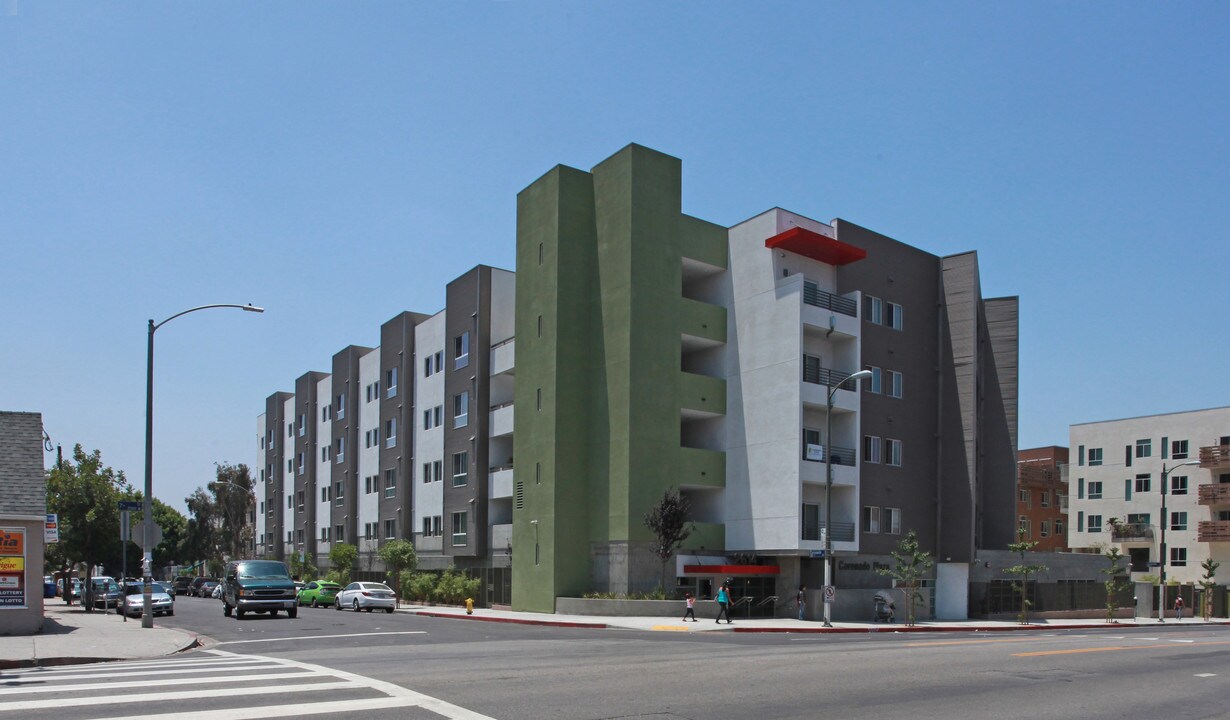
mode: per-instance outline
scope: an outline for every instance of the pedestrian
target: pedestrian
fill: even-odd
[[[1176,620],[1181,620],[1183,616],[1184,602],[1183,598],[1181,597],[1177,597],[1174,606],[1175,610]]]
[[[723,614],[726,616],[727,624],[733,624],[729,614],[730,596],[727,584],[722,584],[716,597],[719,607],[718,615],[715,623],[720,624]]]
[[[804,620],[806,602],[805,585],[800,585],[796,597],[796,602],[798,618],[800,621]]]
[[[685,615],[682,621],[686,622],[690,616],[693,622],[697,622],[694,611],[695,605],[695,597],[688,591],[685,595],[686,610]]]

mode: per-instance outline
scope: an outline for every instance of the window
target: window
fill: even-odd
[[[321,487],[321,502],[327,503],[330,499],[329,492],[331,487],[327,486]]]
[[[902,464],[902,442],[897,439],[885,439],[885,463],[890,466],[900,467]]]
[[[333,537],[337,543],[345,542],[344,525],[336,525],[334,529]]]
[[[870,381],[866,385],[868,392],[878,394],[882,393],[882,369],[875,366],[868,366],[865,368],[870,370],[872,374]]]
[[[301,413],[298,418],[298,434],[300,437],[304,437],[306,432],[306,415]]]
[[[334,486],[334,496],[336,504],[341,505],[344,498],[344,482],[337,482]]]
[[[1100,514],[1099,515],[1092,514],[1088,516],[1088,532],[1093,533],[1100,533],[1102,530],[1102,517]]]
[[[803,459],[813,461],[823,461],[823,447],[821,443],[821,436],[819,430],[807,428],[802,428],[803,446]]]
[[[330,417],[331,405],[324,405],[322,408],[321,421],[325,422],[329,421]]]
[[[1187,512],[1183,511],[1179,512],[1171,512],[1170,529],[1173,530],[1187,530]]]
[[[1171,442],[1171,457],[1174,459],[1187,459],[1189,454],[1188,440],[1176,440]]]
[[[438,460],[433,462],[433,482],[438,482],[442,480],[442,460]]]
[[[396,538],[396,519],[385,519],[385,538]]]
[[[431,518],[425,515],[422,519],[422,528],[421,535],[424,537],[431,537]]]
[[[903,329],[903,309],[901,305],[890,302],[885,302],[884,325],[899,331]]]
[[[339,394],[336,399],[336,405],[337,409],[336,414],[336,419],[344,419],[345,415],[345,394]]]
[[[374,534],[374,527],[375,523],[369,523],[364,523],[364,532],[363,539],[368,540],[372,539]]]
[[[900,372],[888,370],[888,386],[887,393],[889,397],[900,399],[903,395],[903,376]]]
[[[443,409],[443,405],[437,405],[433,410],[433,426],[438,427],[442,425]]]
[[[287,437],[293,437],[294,431],[294,427],[293,423],[289,423],[288,422],[287,427],[288,432]]]
[[[1135,444],[1135,458],[1144,458],[1151,457],[1151,439],[1138,439]]]
[[[453,454],[452,458],[453,474],[452,487],[460,487],[466,485],[468,481],[468,452],[465,451]]]
[[[1103,494],[1103,481],[1089,481],[1087,486],[1088,488],[1088,499],[1101,499]]]
[[[468,423],[468,391],[465,391],[453,397],[454,428],[465,427]]]
[[[288,495],[286,498],[287,502],[287,508],[289,509],[293,509],[293,496]]]
[[[538,461],[535,464],[535,484],[541,484],[541,465]]]
[[[880,533],[880,508],[875,506],[863,506],[863,531],[866,533]]]
[[[1188,478],[1185,476],[1171,476],[1171,495],[1184,495],[1188,494]]]
[[[877,464],[881,462],[881,453],[882,445],[880,436],[864,436],[863,453],[863,462]]]
[[[1084,532],[1084,511],[1078,511],[1077,516],[1077,532]]]
[[[305,466],[304,457],[305,453],[299,452],[297,455],[297,475],[303,475],[305,471]]]
[[[392,448],[396,446],[396,429],[397,421],[395,417],[386,421],[385,426],[386,448]]]
[[[298,510],[302,512],[305,508],[305,491],[302,490],[297,492]]]
[[[1040,507],[1046,508],[1050,506],[1050,491],[1042,491],[1040,494]]]
[[[1064,525],[1062,519],[1056,519],[1053,521],[1054,529],[1054,533],[1058,536],[1062,536],[1064,532]]]
[[[1088,451],[1088,464],[1091,466],[1100,466],[1103,462],[1103,452],[1102,448],[1090,448]]]
[[[323,526],[320,530],[320,542],[328,542],[328,528]]]
[[[373,476],[364,476],[364,494],[371,494],[373,491],[372,484]]]
[[[543,260],[543,243],[540,242],[538,245],[538,264],[542,266]]]
[[[882,302],[880,298],[868,295],[864,299],[864,313],[866,321],[875,324],[882,324],[883,320],[882,312],[883,308]]]
[[[537,315],[537,337],[542,337],[542,315]]]
[[[1085,466],[1085,461],[1086,455],[1085,446],[1081,445],[1078,448],[1078,466]]]
[[[345,437],[340,437],[335,442],[335,449],[334,454],[337,465],[344,462],[345,450]]]
[[[387,397],[391,398],[395,397],[397,393],[398,377],[398,367],[394,367],[386,371],[386,377]]]
[[[329,458],[329,452],[331,448],[328,446],[323,446],[321,449],[321,462],[328,462]]]
[[[264,514],[265,510],[265,504],[263,500],[259,504],[259,512],[260,514]]]
[[[443,365],[443,351],[437,351],[433,357],[434,359],[434,372],[438,373],[438,372],[442,371]]]
[[[421,478],[421,482],[425,484],[431,482],[431,463],[423,463],[423,470]]]
[[[1019,538],[1029,538],[1031,533],[1029,518],[1026,516],[1022,515],[1018,517],[1018,529],[1017,534]]]
[[[1172,547],[1170,550],[1170,566],[1180,567],[1187,565],[1187,548],[1176,548]]]
[[[1151,486],[1151,474],[1138,474],[1135,478],[1135,490],[1137,493],[1146,492],[1150,492]]]
[[[1031,497],[1029,491],[1025,489],[1018,489],[1018,502],[1025,504],[1027,508],[1030,507],[1030,499]]]
[[[1049,537],[1050,533],[1050,523],[1046,520],[1040,521],[1039,534],[1040,537]]]
[[[469,336],[468,332],[463,332],[462,334],[454,338],[454,369],[459,369],[468,366],[469,344]]]
[[[889,508],[885,507],[884,512],[885,528],[887,533],[899,535],[901,532],[901,510],[898,508]]]
[[[467,544],[467,512],[454,512],[452,515],[452,542],[453,546],[463,546]]]
[[[288,458],[287,463],[287,473],[289,474],[293,472],[293,460]]]
[[[384,496],[387,498],[395,497],[397,484],[397,468],[392,468],[385,471],[385,489]]]
[[[432,356],[428,356],[424,358],[424,377],[428,377],[432,375],[433,361]]]
[[[819,530],[820,524],[819,505],[808,503],[802,503],[802,540],[816,541],[820,540],[820,534]]]

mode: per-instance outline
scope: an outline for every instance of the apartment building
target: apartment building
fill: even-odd
[[[826,223],[775,208],[728,229],[681,212],[681,161],[632,144],[587,172],[559,165],[518,194],[517,230],[515,483],[512,522],[515,608],[551,612],[556,596],[648,590],[664,581],[642,518],[667,489],[678,489],[691,503],[696,528],[673,564],[676,585],[706,595],[720,579],[734,579],[740,595],[759,598],[756,613],[773,613],[772,597],[789,597],[798,584],[821,585],[824,539],[831,532],[839,587],[871,592],[887,583],[876,571],[909,529],[938,560],[934,602],[940,617],[966,616],[969,569],[977,547],[1003,547],[1013,540],[1016,467],[1017,298],[982,298],[975,252],[939,257],[841,219]],[[858,592],[840,596],[835,616],[865,614]],[[826,448],[832,468],[832,528],[826,526]],[[863,368],[873,376],[856,389],[844,379]]]
[[[261,463],[256,534],[259,555],[283,559],[302,557],[324,570],[334,542],[357,545],[359,576],[382,579],[385,569],[377,554],[381,543],[396,537],[415,541],[421,569],[462,568],[484,576],[488,602],[508,602],[511,515],[512,511],[513,273],[480,265],[446,286],[446,308],[433,315],[403,312],[380,325],[378,346],[349,345],[332,356],[329,372],[311,370],[295,380],[294,391],[270,394],[257,421]]]
[[[1017,472],[1017,521],[1016,532],[1027,540],[1037,542],[1036,551],[1067,552],[1068,496],[1068,447],[1048,446],[1022,450],[1018,452]]]
[[[1070,466],[1069,477],[1075,488],[1068,513],[1076,519],[1068,526],[1068,544],[1075,551],[1099,552],[1114,544],[1129,559],[1134,580],[1146,574],[1159,575],[1164,566],[1167,579],[1186,584],[1198,581],[1203,574],[1200,564],[1210,557],[1219,562],[1230,560],[1230,407],[1216,408],[1070,425],[1070,446],[1076,448],[1076,462]],[[1226,585],[1226,578],[1218,578],[1218,585]]]

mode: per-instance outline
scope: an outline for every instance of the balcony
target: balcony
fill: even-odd
[[[1207,506],[1230,505],[1230,483],[1214,483],[1212,484],[1203,484],[1198,486],[1198,505]]]
[[[805,304],[842,314],[851,317],[857,317],[857,304],[854,300],[832,294],[820,289],[817,283],[805,281],[803,292],[803,300]]]
[[[687,298],[681,298],[681,333],[683,337],[685,349],[700,349],[719,346],[727,341],[727,308]]]
[[[488,547],[492,553],[508,553],[512,545],[512,524],[495,524],[490,526],[490,540]]]
[[[1230,542],[1230,521],[1200,521],[1198,524],[1198,542]]]
[[[682,548],[689,550],[703,550],[721,552],[725,546],[725,524],[718,522],[694,522],[693,531],[684,542]]]
[[[507,466],[492,468],[489,474],[489,498],[493,500],[507,498],[511,498],[513,494],[513,467]]]
[[[1205,446],[1200,448],[1200,467],[1208,469],[1223,469],[1230,468],[1230,445],[1216,445],[1212,446]]]
[[[857,338],[860,333],[860,324],[858,318],[858,301],[850,297],[838,296],[820,289],[816,282],[804,279],[802,289],[802,322],[817,328],[821,328],[827,333],[831,331],[846,338]]]
[[[856,389],[854,384],[846,382],[851,373],[819,367],[818,362],[819,358],[812,356],[804,355],[803,370],[803,382],[831,387],[838,386],[844,390],[852,391]]]
[[[855,538],[855,523],[834,522],[832,536],[833,542],[853,542]],[[807,541],[822,541],[824,537],[822,532],[826,523],[822,520],[815,522],[804,522],[801,539]]]
[[[693,487],[725,487],[726,456],[724,452],[704,449],[683,447],[680,451],[680,470],[677,481],[680,486]]]
[[[489,416],[489,437],[493,438],[513,435],[513,429],[514,409],[512,401],[500,405],[494,406],[491,410]]]
[[[680,409],[685,417],[716,417],[726,414],[726,380],[693,373],[680,372]]]
[[[495,376],[504,373],[513,374],[515,362],[515,338],[509,338],[492,346],[490,353],[490,375]]]
[[[1120,523],[1112,527],[1111,533],[1113,541],[1126,543],[1135,542],[1152,542],[1154,537],[1154,531],[1152,525],[1140,523]]]

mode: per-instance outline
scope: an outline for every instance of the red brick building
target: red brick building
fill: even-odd
[[[1068,495],[1067,475],[1068,447],[1049,446],[1040,448],[1020,450],[1018,454],[1017,506],[1018,530],[1024,530],[1026,539],[1039,542],[1036,551],[1067,551]]]

